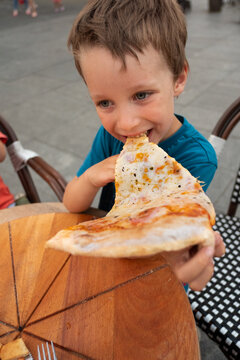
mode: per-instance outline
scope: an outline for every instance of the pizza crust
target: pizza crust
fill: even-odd
[[[192,224],[192,220],[187,217],[179,218],[177,222],[175,217],[168,219],[167,223],[163,221],[159,221],[157,226],[147,225],[140,227],[129,228],[122,231],[104,231],[99,234],[90,234],[82,230],[62,230],[52,239],[47,244],[47,246],[72,253],[74,255],[83,255],[105,257],[137,257],[154,255],[163,251],[176,251],[198,244],[203,246],[212,245],[214,241],[214,234],[211,228],[206,227],[208,222],[203,220],[196,223]],[[124,236],[118,236],[124,232]]]

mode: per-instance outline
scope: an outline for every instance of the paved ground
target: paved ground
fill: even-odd
[[[10,122],[24,146],[37,152],[56,168],[69,180],[74,176],[89,148],[99,124],[95,111],[85,88],[74,67],[73,60],[66,47],[67,37],[73,20],[85,2],[84,0],[65,0],[66,12],[54,14],[52,0],[38,0],[39,18],[33,19],[25,15],[22,8],[18,18],[12,18],[12,2],[8,0],[0,0],[0,113]],[[240,94],[240,71],[239,67],[240,51],[239,43],[240,27],[240,9],[226,4],[220,13],[208,13],[208,0],[192,0],[192,11],[187,14],[189,36],[187,52],[191,70],[187,87],[184,93],[176,102],[176,112],[185,115],[192,124],[208,137],[221,114]],[[220,161],[217,173],[208,193],[213,201],[217,211],[225,211],[239,159],[240,141],[240,127],[238,126],[235,130]],[[0,165],[1,174],[13,193],[17,194],[22,191],[20,184],[12,169],[11,162],[7,160]],[[202,360],[220,360],[225,358],[215,345],[202,334],[201,346]],[[55,201],[56,197],[50,192],[46,185],[37,179],[42,201]]]

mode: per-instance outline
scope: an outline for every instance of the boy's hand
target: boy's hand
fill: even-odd
[[[114,180],[115,176],[115,167],[116,161],[119,155],[115,155],[106,159],[101,162],[96,164],[89,168],[79,177],[76,176],[67,184],[63,198],[63,202],[67,209],[71,212],[82,212],[89,208],[100,187],[101,187]]]
[[[88,180],[94,187],[101,187],[105,186],[108,182],[113,182],[115,178],[115,168],[117,159],[120,155],[114,155],[94,165],[88,169],[87,169],[85,173]]]
[[[197,251],[195,255],[191,256],[191,249],[185,249],[181,251],[173,252],[166,252],[162,254],[171,265],[173,269],[179,280],[180,280],[184,283],[188,283],[191,289],[197,291],[201,291],[206,285],[211,278],[213,274],[214,270],[214,266],[213,257],[221,257],[225,252],[225,246],[222,239],[221,235],[217,232],[215,232],[215,247],[204,247]]]

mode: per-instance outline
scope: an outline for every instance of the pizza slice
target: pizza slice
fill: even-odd
[[[215,221],[215,213],[212,203],[204,192],[198,180],[192,176],[189,172],[157,145],[149,142],[146,135],[134,138],[128,138],[116,163],[115,177],[116,197],[114,206],[104,218],[84,222],[59,232],[47,242],[46,246],[76,254],[82,255],[108,257],[136,257],[153,255],[165,251],[175,251],[198,244],[202,245],[210,245],[214,243],[214,234],[212,227]]]

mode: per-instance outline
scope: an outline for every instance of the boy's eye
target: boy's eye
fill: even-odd
[[[136,94],[135,97],[137,100],[143,100],[147,98],[150,94],[149,92],[140,92]]]
[[[112,103],[108,100],[103,100],[99,102],[98,105],[103,108],[108,108],[111,104]]]

